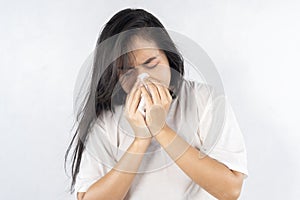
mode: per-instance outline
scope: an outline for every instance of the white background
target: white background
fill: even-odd
[[[202,46],[214,62],[222,77],[225,89],[230,100],[245,138],[248,154],[249,177],[245,181],[240,199],[251,200],[255,199],[292,200],[300,197],[299,170],[300,166],[299,105],[300,99],[299,88],[300,19],[300,3],[295,1],[264,1],[260,0],[222,1],[135,1],[61,1],[14,1],[0,2],[0,95],[0,129],[0,159],[1,179],[0,183],[1,199],[33,199],[52,200],[75,199],[67,191],[70,181],[63,171],[64,154],[71,137],[70,131],[73,120],[72,109],[74,84],[81,65],[94,47],[98,35],[105,22],[116,12],[127,7],[144,8],[158,17],[167,28],[181,33],[189,37]]]

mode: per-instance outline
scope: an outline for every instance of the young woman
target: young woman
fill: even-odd
[[[226,108],[226,118],[219,140],[208,156],[200,151],[203,142],[209,133],[206,129],[211,121],[207,112],[207,108],[212,96],[205,85],[183,79],[184,71],[183,59],[164,27],[156,17],[142,9],[124,9],[114,15],[106,24],[101,33],[96,46],[91,83],[86,102],[77,117],[78,125],[76,132],[66,153],[66,160],[74,141],[76,144],[72,159],[72,182],[71,189],[78,199],[92,200],[107,199],[237,199],[241,191],[243,180],[248,175],[244,140],[229,104]],[[127,30],[129,34],[119,35]],[[157,28],[161,31],[153,29],[142,29],[147,28]]]

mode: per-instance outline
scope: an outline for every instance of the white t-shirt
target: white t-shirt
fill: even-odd
[[[163,199],[181,200],[186,199],[200,199],[205,200],[216,199],[188,177],[181,169],[168,155],[155,139],[153,138],[151,143],[142,161],[139,172],[145,173],[137,173],[129,190],[125,198],[126,200],[154,199],[158,200]],[[111,170],[120,159],[134,139],[133,134],[126,131],[131,128],[121,114],[124,107],[123,105],[116,108],[116,114],[109,111],[98,117],[90,130],[85,149],[83,152],[80,168],[76,181],[75,188],[75,195],[79,192],[86,192],[91,185]],[[166,122],[173,130],[192,146],[200,150],[208,134],[211,121],[211,115],[207,114],[208,112],[211,95],[206,84],[186,80],[184,81],[176,99],[172,101],[167,117]],[[222,130],[219,138],[208,155],[227,166],[228,168],[244,173],[244,178],[248,177],[247,160],[247,155],[243,136],[229,102],[226,99],[226,112]]]

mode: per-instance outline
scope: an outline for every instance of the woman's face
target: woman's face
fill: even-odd
[[[164,51],[160,50],[154,42],[135,37],[133,40],[132,49],[137,49],[132,52],[130,66],[122,66],[126,68],[119,74],[119,78],[122,88],[128,94],[136,81],[139,74],[144,73],[148,73],[150,77],[155,79],[159,82],[166,87],[169,87],[170,82],[171,78],[171,73],[169,63]]]

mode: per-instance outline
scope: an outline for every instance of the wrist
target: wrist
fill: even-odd
[[[154,136],[156,139],[162,135],[164,135],[164,133],[168,131],[169,128],[167,124],[165,123],[164,125],[156,135]]]
[[[151,143],[152,137],[143,138],[141,137],[135,137],[134,142],[135,143],[143,145],[146,145]]]
[[[144,154],[149,146],[151,142],[151,139],[141,138],[135,138],[132,143],[131,146],[130,150],[128,150],[129,153],[142,154]]]

